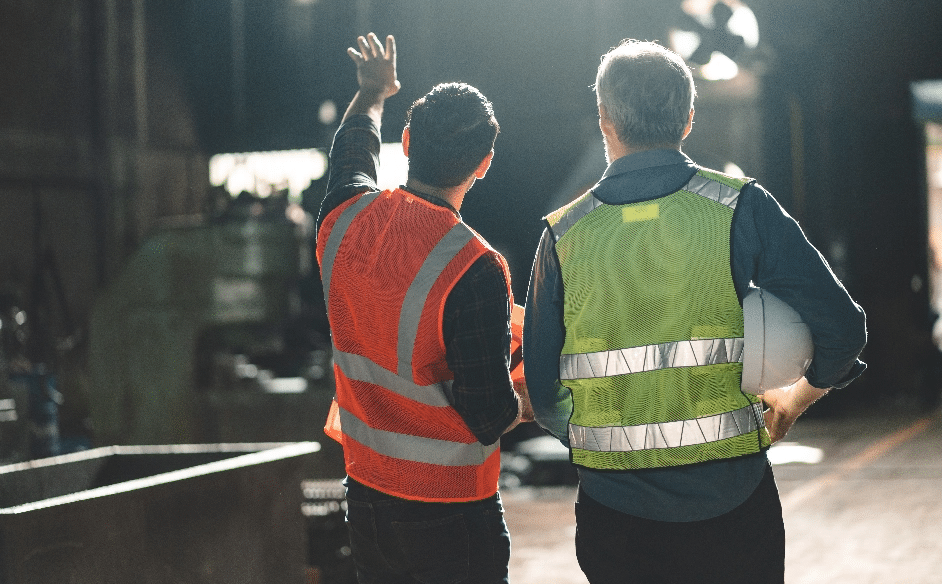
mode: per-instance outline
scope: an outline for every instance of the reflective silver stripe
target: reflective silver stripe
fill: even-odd
[[[322,256],[321,276],[325,299],[325,305],[329,306],[329,292],[333,265],[343,237],[356,215],[379,196],[381,192],[373,192],[362,196],[342,212],[332,228]]]
[[[607,377],[662,369],[742,362],[744,342],[744,338],[721,338],[672,342],[590,353],[560,355],[559,363],[560,371],[560,380],[568,380]]]
[[[342,430],[344,434],[376,452],[393,458],[443,466],[477,466],[483,464],[492,453],[499,449],[499,442],[486,447],[478,442],[468,444],[400,434],[372,428],[348,411],[339,409]]]
[[[470,229],[459,222],[445,234],[425,259],[422,266],[410,285],[404,299],[400,314],[397,348],[398,360],[398,372],[400,376],[411,378],[413,374],[412,367],[412,359],[418,327],[429,292],[445,268],[474,236]]]
[[[566,232],[580,220],[592,211],[605,203],[595,197],[593,193],[589,192],[584,199],[575,205],[566,212],[555,225],[551,226],[551,231],[554,237],[557,242],[564,236]]]
[[[348,379],[367,382],[378,385],[406,398],[427,405],[437,407],[445,407],[451,405],[445,396],[451,393],[452,380],[426,386],[421,386],[406,378],[401,377],[375,363],[366,357],[340,351],[335,348],[333,354],[333,358],[343,373]]]
[[[739,190],[698,174],[695,174],[691,180],[682,189],[702,196],[726,206],[731,209],[735,209],[738,202]]]
[[[364,357],[343,352],[334,347],[334,359],[347,378],[377,384],[409,399],[431,406],[442,407],[450,405],[447,396],[451,395],[452,380],[426,386],[417,385],[412,380],[412,357],[419,324],[428,293],[444,269],[474,236],[473,232],[465,225],[458,223],[447,232],[431,251],[410,285],[401,308],[397,339],[398,373],[389,371]],[[364,195],[342,212],[332,229],[324,250],[322,265],[322,280],[326,301],[329,293],[333,265],[344,235],[358,213],[375,200],[381,193],[375,192]]]
[[[765,426],[761,404],[752,404],[734,411],[695,419],[620,427],[589,427],[570,424],[569,429],[570,444],[572,448],[600,452],[625,452],[696,445],[708,443],[749,433]]]

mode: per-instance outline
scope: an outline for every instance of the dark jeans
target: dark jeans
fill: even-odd
[[[756,490],[742,505],[728,513],[708,520],[692,522],[663,522],[640,518],[618,512],[591,499],[580,489],[576,504],[576,551],[579,564],[591,584],[673,584],[677,583],[720,584],[783,584],[784,578],[785,537],[781,504],[770,467]]]
[[[481,501],[462,503],[429,503],[405,500],[379,492],[347,478],[347,523],[358,580],[361,584],[506,584],[508,580],[508,566],[510,554],[510,538],[503,516],[502,504],[498,494]]]

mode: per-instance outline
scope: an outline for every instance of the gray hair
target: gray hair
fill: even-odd
[[[681,57],[657,43],[627,39],[603,56],[598,69],[595,87],[598,103],[604,107],[608,118],[613,122],[620,140],[635,149],[648,149],[656,147],[680,146],[696,93],[693,76]]]

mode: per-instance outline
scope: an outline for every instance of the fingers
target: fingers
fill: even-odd
[[[395,64],[396,60],[396,46],[394,36],[389,34],[386,38],[386,57]]]
[[[369,60],[376,57],[375,47],[377,43],[375,35],[376,34],[370,33],[365,37],[361,36],[357,38],[360,51],[366,60]]]
[[[371,32],[366,37],[362,36],[357,38],[357,48],[348,48],[347,53],[355,62],[359,63],[370,60],[383,58],[395,62],[396,56],[395,38],[391,35],[387,36],[385,42],[385,48],[380,42],[376,34]]]

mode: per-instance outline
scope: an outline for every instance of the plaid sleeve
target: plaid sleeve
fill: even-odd
[[[326,195],[322,203],[316,224],[318,228],[329,213],[344,202],[362,192],[378,190],[376,183],[381,138],[379,129],[372,119],[364,115],[350,117],[336,132],[329,156],[329,171]]]
[[[479,441],[485,445],[495,443],[518,415],[518,406],[509,372],[510,354],[510,305],[504,273],[496,258],[487,254],[477,260],[454,287],[446,302],[443,323],[443,333],[446,349],[446,361],[454,374],[453,393],[453,406]]]

